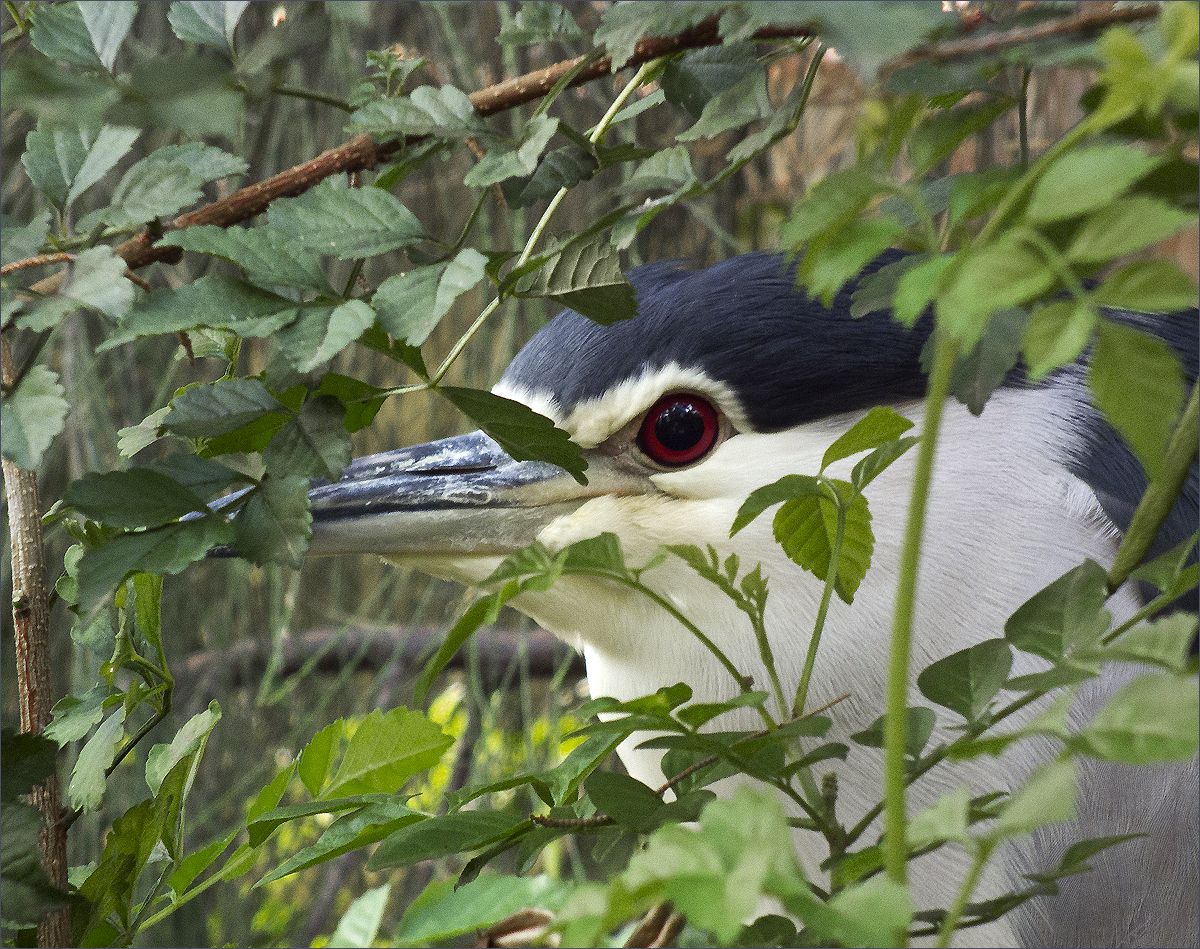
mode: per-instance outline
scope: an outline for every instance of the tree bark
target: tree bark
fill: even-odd
[[[23,470],[5,458],[2,465],[8,509],[12,556],[13,619],[21,732],[41,733],[50,721],[53,699],[50,670],[49,605],[39,491],[36,472]],[[42,812],[44,819],[40,840],[43,862],[51,882],[65,890],[67,882],[66,827],[60,823],[60,797],[57,777],[53,775],[30,794],[31,803]],[[38,945],[54,947],[70,946],[70,920],[68,908],[48,914],[38,926]],[[0,347],[4,383],[8,384],[15,374],[6,340]]]

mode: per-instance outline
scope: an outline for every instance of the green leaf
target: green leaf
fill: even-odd
[[[724,132],[770,116],[773,109],[768,95],[766,71],[755,71],[737,84],[719,93],[707,102],[699,119],[689,128],[677,136],[678,141],[689,141],[712,138]]]
[[[359,724],[333,776],[322,790],[322,797],[361,793],[397,793],[409,778],[434,766],[452,743],[452,739],[422,714],[405,708],[398,708],[386,713],[374,710]]]
[[[1132,263],[1112,273],[1093,294],[1093,299],[1098,305],[1142,312],[1171,312],[1197,307],[1197,288],[1193,280],[1174,263],[1165,259]]]
[[[44,737],[55,742],[61,747],[71,742],[84,738],[102,719],[106,702],[109,696],[109,689],[104,685],[96,685],[82,696],[66,695],[56,703],[53,709],[53,719],[43,732]]]
[[[820,494],[822,484],[816,477],[801,475],[786,475],[775,482],[752,491],[741,506],[730,529],[731,538],[758,517],[769,507],[797,497]]]
[[[656,152],[640,163],[633,173],[620,187],[622,191],[637,191],[662,190],[679,193],[696,183],[697,179],[691,164],[690,154],[684,146],[676,146]],[[641,2],[656,2],[656,0],[641,0]]]
[[[220,706],[213,700],[208,708],[191,717],[179,730],[170,743],[153,745],[147,756],[145,778],[152,795],[158,795],[168,773],[181,761],[197,752],[217,725],[221,717]]]
[[[929,665],[919,675],[917,683],[922,694],[932,702],[958,713],[968,721],[974,721],[988,709],[991,699],[1005,686],[1012,664],[1012,656],[1009,644],[1003,639],[991,639],[954,653]]]
[[[905,271],[898,280],[893,301],[893,314],[896,320],[906,327],[912,328],[937,296],[943,275],[947,270],[954,258],[948,255],[939,255],[931,258]]]
[[[532,175],[526,178],[505,181],[501,187],[510,207],[526,207],[538,202],[551,199],[560,189],[573,187],[582,181],[589,180],[601,166],[598,160],[589,152],[576,145],[569,145],[549,152],[543,155]]]
[[[309,480],[301,475],[266,475],[239,512],[235,521],[236,535],[235,545],[241,555],[257,564],[280,563],[299,569],[310,542],[312,517],[308,499]]]
[[[385,838],[370,859],[368,867],[373,870],[412,865],[421,861],[478,850],[506,837],[520,826],[528,824],[525,817],[509,811],[460,810],[443,816],[433,817],[401,827]]]
[[[1096,309],[1084,302],[1073,300],[1062,300],[1035,309],[1024,334],[1022,345],[1031,380],[1040,380],[1052,371],[1075,360],[1087,346],[1098,321]]]
[[[616,822],[637,832],[643,832],[653,828],[653,816],[663,805],[662,799],[647,785],[627,775],[599,771],[592,774],[584,784],[588,795],[599,811],[613,818]]]
[[[1066,252],[1067,259],[1074,264],[1102,263],[1149,247],[1195,225],[1195,214],[1175,207],[1159,199],[1145,196],[1134,196],[1111,201],[1089,216],[1079,228]]]
[[[381,284],[372,299],[372,304],[378,313],[380,325],[393,337],[411,346],[421,346],[460,296],[478,284],[485,276],[487,259],[474,249],[464,249],[451,261],[420,267],[407,273],[390,277]]]
[[[544,115],[538,115],[526,124],[515,147],[509,148],[495,146],[464,176],[463,183],[470,187],[487,187],[514,177],[531,174],[536,169],[539,159],[558,129],[558,120]]]
[[[852,470],[851,482],[861,492],[879,475],[917,443],[919,439],[913,436],[907,436],[883,444],[858,462]]]
[[[64,63],[96,70],[105,68],[97,54],[80,9],[81,4],[73,3],[40,4],[32,12],[32,23],[29,33],[32,45],[54,63]]]
[[[454,879],[434,880],[405,910],[399,929],[393,940],[396,945],[427,945],[441,943],[484,930],[520,910],[535,906],[553,910],[561,905],[569,891],[567,883],[542,875],[529,877],[501,876],[485,871],[468,883],[456,887]]]
[[[581,483],[586,483],[584,472],[587,466],[582,451],[566,432],[554,426],[553,422],[521,403],[484,391],[440,385],[437,390],[498,443],[515,460],[538,460],[557,465],[565,470]]]
[[[1076,787],[1074,763],[1068,759],[1052,761],[1033,773],[1026,783],[1015,792],[1001,811],[989,834],[992,840],[1001,840],[1022,835],[1044,825],[1072,820],[1075,816],[1075,801]]]
[[[822,580],[827,579],[832,549],[836,536],[837,506],[826,494],[801,496],[785,502],[775,516],[773,523],[774,536],[790,559]],[[835,590],[843,601],[849,603],[869,568],[874,545],[871,517],[865,497],[857,492],[847,492],[851,496],[843,498],[845,523],[835,582]]]
[[[0,812],[0,881],[4,894],[4,904],[0,916],[6,927],[35,926],[48,911],[64,904],[66,895],[58,890],[49,880],[42,863],[39,835],[45,823],[41,812],[25,803],[7,802]]]
[[[821,472],[837,461],[877,447],[895,439],[913,427],[913,423],[890,407],[881,406],[873,408],[833,442],[826,450],[821,460]]]
[[[828,904],[828,915],[822,914],[818,916],[822,930],[845,946],[879,946],[893,944],[907,931],[913,917],[913,904],[907,887],[884,875],[877,875],[840,891]]]
[[[77,127],[54,126],[42,120],[34,131],[28,133],[25,140],[26,148],[21,160],[32,182],[55,206],[65,208],[103,177],[129,150],[140,134],[137,129],[104,125],[99,130]]]
[[[318,396],[329,395],[342,402],[345,412],[343,424],[347,431],[354,432],[364,428],[371,423],[383,404],[384,397],[378,394],[384,391],[354,378],[333,373],[323,376],[321,383],[314,394]]]
[[[63,396],[64,391],[55,372],[45,365],[33,365],[16,389],[4,397],[0,412],[0,428],[4,433],[0,446],[5,457],[24,470],[36,470],[40,464],[44,453],[63,426],[69,407]]]
[[[467,137],[488,135],[488,129],[465,93],[450,84],[438,87],[422,86],[415,89],[407,96],[380,98],[366,104],[351,115],[348,131],[365,132],[381,139],[394,138],[398,136],[430,136],[455,142]]]
[[[624,66],[633,56],[637,42],[644,37],[651,36],[665,37],[684,31],[719,11],[712,3],[653,0],[643,0],[637,3],[618,3],[605,9],[600,25],[592,35],[595,46],[603,46],[612,60],[612,68],[616,70]]]
[[[932,805],[914,816],[907,827],[906,838],[910,850],[919,850],[930,845],[947,841],[967,841],[971,792],[965,787],[960,787],[943,795]]]
[[[157,650],[162,650],[163,645],[161,631],[161,607],[163,580],[162,576],[146,573],[136,573],[132,579],[134,591],[134,613],[137,627],[149,644]]]
[[[668,62],[660,80],[661,86],[671,104],[683,109],[695,119],[699,119],[709,102],[721,93],[737,85],[758,71],[753,48],[747,45],[728,44],[688,51],[681,57]]]
[[[326,396],[311,398],[306,401],[299,414],[276,433],[264,452],[264,461],[269,472],[282,475],[300,475],[336,480],[351,460],[351,442],[343,423],[344,409],[336,399]]]
[[[1014,307],[995,314],[974,349],[956,362],[951,381],[951,393],[976,416],[981,414],[991,394],[1002,385],[1020,358],[1022,341],[1029,319],[1028,312]]]
[[[1140,677],[1122,688],[1076,737],[1080,746],[1088,755],[1127,764],[1152,764],[1171,761],[1185,761],[1196,755],[1200,737],[1200,698],[1193,678],[1185,675],[1158,674]]]
[[[1025,213],[1028,220],[1037,223],[1045,223],[1075,217],[1104,207],[1125,193],[1139,180],[1159,166],[1163,160],[1131,145],[1106,143],[1080,147],[1065,153],[1052,164],[1035,186]]]
[[[153,471],[164,475],[203,497],[208,498],[237,482],[244,482],[249,480],[246,476],[217,462],[188,453],[180,452],[145,466],[146,470]]]
[[[360,337],[375,323],[376,312],[362,300],[350,300],[335,307],[309,307],[303,310],[299,319],[279,332],[278,341],[284,357],[299,372],[309,372],[327,362]]]
[[[936,309],[939,327],[956,335],[965,346],[974,346],[982,335],[991,316],[999,310],[1017,307],[1051,288],[1056,279],[1041,255],[1029,251],[1017,235],[1009,235],[966,255],[957,270],[951,272],[948,284],[937,294]]]
[[[321,835],[315,843],[301,849],[268,872],[254,886],[259,887],[312,866],[331,860],[344,853],[374,844],[404,825],[422,819],[422,815],[412,811],[396,800],[384,800],[369,805],[335,820]]]
[[[883,63],[919,45],[933,30],[956,23],[954,18],[935,5],[919,2],[891,2],[877,7],[865,8],[855,0],[809,0],[805,2],[752,3],[736,7],[722,17],[719,30],[726,41],[748,39],[759,28],[774,25],[813,26],[826,44],[835,47],[850,67],[867,83],[872,83]]]
[[[920,755],[931,735],[936,721],[936,715],[930,708],[920,706],[906,708],[905,754],[909,761],[915,761]],[[881,715],[867,728],[850,736],[853,741],[867,747],[884,748],[884,722],[885,716]]]
[[[248,0],[178,0],[171,5],[167,16],[174,34],[181,40],[214,47],[225,52],[232,52],[236,25],[248,5]]]
[[[568,244],[539,270],[522,276],[514,283],[513,292],[520,297],[548,297],[602,325],[607,325],[636,316],[637,304],[633,288],[621,271],[618,255],[602,240]]]
[[[502,25],[496,40],[502,45],[521,46],[551,41],[572,42],[584,37],[569,9],[552,3],[526,2]]]
[[[93,472],[70,484],[64,496],[64,503],[83,513],[88,518],[122,528],[155,527],[175,520],[194,511],[207,512],[206,504],[196,494],[165,475],[148,469],[135,468],[128,471]]]
[[[1088,381],[1095,404],[1133,450],[1148,476],[1155,478],[1161,469],[1165,451],[1184,400],[1185,390],[1182,370],[1179,360],[1166,342],[1132,327],[1105,320],[1099,324],[1097,341],[1090,359]]]
[[[97,2],[92,1],[79,4],[80,12],[94,49],[104,68],[111,72],[118,51],[129,31],[137,12],[138,6],[134,0],[104,0]]]
[[[1092,646],[1108,628],[1111,618],[1104,605],[1108,595],[1106,571],[1091,559],[1071,570],[1037,593],[1013,613],[1006,622],[1004,634],[1009,643],[1018,649],[1056,662],[1072,654],[1075,649]]]
[[[81,231],[91,230],[101,223],[116,227],[128,227],[175,214],[178,210],[202,200],[201,186],[211,181],[242,174],[247,170],[246,162],[215,147],[196,142],[180,145],[169,145],[159,149],[134,164],[123,176],[109,205],[82,218],[78,226]]]
[[[327,943],[328,947],[369,947],[373,945],[382,923],[383,915],[390,895],[391,885],[386,884],[368,890],[353,901],[342,916],[334,932]]]
[[[883,185],[867,172],[856,168],[851,168],[833,172],[811,187],[797,204],[790,218],[781,228],[780,239],[787,246],[798,250],[822,233],[846,225],[858,215],[876,195],[883,191]]]
[[[872,260],[894,243],[904,231],[902,225],[892,216],[862,220],[854,220],[820,235],[812,240],[799,264],[797,276],[812,297],[819,298],[826,307],[832,306],[834,296]]]
[[[6,237],[0,247],[0,260],[4,265],[36,255],[45,242],[49,229],[50,212],[44,209],[29,222],[24,224],[18,223],[8,215],[0,215],[0,224]]]
[[[174,523],[144,531],[121,534],[104,544],[87,550],[79,565],[79,595],[81,604],[89,606],[112,591],[131,571],[177,574],[189,564],[204,557],[211,547],[228,542],[232,535],[231,527],[215,514],[193,520]]]
[[[175,246],[187,250],[216,256],[242,267],[249,278],[265,285],[291,287],[332,296],[334,291],[321,267],[318,254],[297,246],[293,240],[271,227],[246,228],[211,225],[197,225],[167,234],[157,242],[157,246]]]
[[[284,233],[298,246],[345,260],[373,256],[417,243],[426,238],[424,229],[414,215],[390,193],[374,187],[351,188],[335,186],[333,179],[328,179],[298,197],[273,202],[268,212],[268,224]]]
[[[285,406],[276,399],[259,380],[252,378],[234,378],[190,387],[173,399],[170,413],[164,418],[163,427],[177,434],[193,437],[206,437],[230,432],[266,414],[285,411]]]
[[[920,254],[911,254],[885,265],[877,270],[860,278],[852,295],[850,313],[852,318],[859,319],[872,313],[891,309],[893,300],[900,278],[908,271],[929,259],[928,255]]]
[[[1196,638],[1197,624],[1197,615],[1179,612],[1130,628],[1111,644],[1084,655],[1083,659],[1120,660],[1157,665],[1175,672],[1184,672],[1188,664],[1192,643]]]
[[[125,707],[119,704],[81,749],[73,769],[68,791],[68,798],[73,808],[91,811],[99,807],[106,785],[105,770],[112,764],[118,747],[124,735]]]
[[[303,749],[299,757],[297,770],[305,788],[313,797],[317,797],[328,775],[334,752],[344,734],[344,720],[338,719],[318,731]]]
[[[17,327],[37,331],[52,329],[67,316],[81,308],[99,311],[115,319],[122,317],[134,302],[135,293],[133,284],[125,278],[126,263],[109,246],[99,246],[82,251],[67,267],[65,280],[54,295],[42,298],[31,311],[18,316],[15,320]]]
[[[55,772],[57,746],[48,736],[22,732],[18,733],[6,726],[0,739],[3,765],[3,786],[0,790],[6,805],[29,793]]]
[[[219,838],[196,850],[180,861],[168,878],[168,882],[176,898],[180,895],[221,856],[237,836],[238,831],[235,829],[223,838]]]
[[[909,138],[909,156],[917,176],[923,176],[933,169],[938,163],[947,158],[969,137],[985,129],[1017,103],[1008,97],[999,97],[977,104],[973,104],[937,111],[918,126]]]

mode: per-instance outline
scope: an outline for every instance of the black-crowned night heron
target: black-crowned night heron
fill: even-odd
[[[475,433],[360,459],[337,482],[313,489],[314,554],[372,552],[466,584],[481,581],[509,553],[537,539],[553,549],[607,531],[618,535],[630,564],[646,562],[665,544],[707,544],[761,566],[770,583],[768,629],[786,689],[795,687],[823,586],[789,560],[771,536],[769,517],[729,538],[730,523],[750,491],[789,473],[816,473],[826,447],[869,408],[883,403],[918,421],[925,385],[918,357],[931,329],[925,320],[910,332],[882,313],[850,319],[850,286],[826,310],[799,291],[780,257],[748,254],[700,271],[655,264],[632,272],[641,313],[607,328],[568,311],[551,322],[520,352],[494,391],[548,415],[583,447],[589,464],[585,487],[550,463],[513,461],[489,437]],[[1090,404],[1082,369],[1076,365],[1033,387],[1014,375],[977,419],[956,403],[947,407],[936,463],[920,581],[913,668],[998,634],[1016,606],[1087,557],[1108,564],[1145,484],[1139,464]],[[999,922],[960,933],[958,945],[1196,945],[1197,781],[1195,765],[1132,768],[1088,762],[1082,769],[1078,821],[1046,829],[994,866],[975,894],[979,900],[1020,886],[1019,871],[1050,867],[1072,839],[1137,831],[1153,834],[1095,857],[1095,872],[1063,881],[1059,898],[1037,900]],[[637,593],[593,580],[567,577],[547,591],[523,594],[511,604],[583,651],[591,694],[630,699],[683,679],[701,701],[730,698],[733,687],[719,663],[665,611]],[[882,710],[897,564],[913,469],[911,454],[881,475],[869,491],[876,543],[873,565],[851,606],[833,601],[815,668],[813,703],[850,693],[834,714],[837,735],[864,729]],[[645,575],[645,580],[698,622],[742,670],[766,682],[754,636],[731,601],[674,557]],[[1005,757],[936,768],[910,794],[912,812],[963,781],[980,793],[1017,781],[1037,764],[1037,746],[1020,742]],[[914,893],[924,906],[949,906],[968,864],[962,850],[944,848],[913,863]],[[876,753],[853,753],[841,775],[839,809],[852,821],[880,798],[882,762]],[[1182,354],[1189,380],[1197,375],[1197,319],[1194,315],[1128,319],[1167,338]],[[1156,546],[1176,544],[1197,527],[1196,469]],[[1133,670],[1112,665],[1077,701],[1076,715],[1087,718]],[[620,756],[632,775],[656,787],[663,780],[657,753],[626,746]],[[796,846],[816,879],[823,843],[801,832]],[[1108,603],[1120,620],[1142,603],[1132,586]],[[722,729],[760,727],[749,709],[718,720]]]

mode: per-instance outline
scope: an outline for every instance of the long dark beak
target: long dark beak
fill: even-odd
[[[589,452],[589,485],[581,486],[565,471],[547,462],[515,461],[485,434],[477,432],[355,460],[336,482],[315,486],[310,492],[313,516],[311,553],[320,555],[364,552],[391,555],[505,555],[530,544],[553,519],[574,511],[588,499],[599,495],[645,493],[654,489],[646,478],[619,470],[604,458]]]

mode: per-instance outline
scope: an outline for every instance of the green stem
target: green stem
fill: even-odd
[[[958,893],[944,920],[935,945],[940,949],[945,949],[950,946],[953,935],[974,890],[992,849],[990,845],[980,844],[971,866],[961,885]]]
[[[1157,477],[1153,478],[1137,507],[1119,548],[1108,576],[1108,588],[1114,592],[1126,581],[1131,573],[1141,564],[1180,492],[1191,467],[1195,462],[1198,446],[1198,423],[1200,419],[1200,384],[1193,386],[1190,397],[1168,445],[1162,468]]]
[[[144,932],[174,913],[178,909],[216,884],[234,876],[251,866],[256,855],[256,847],[243,852],[240,856],[236,854],[217,872],[145,920],[138,933]],[[234,864],[235,859],[239,861],[238,866]]]
[[[467,330],[456,342],[431,378],[430,385],[435,385],[441,381],[469,343],[499,306],[505,296],[501,293],[489,303]],[[645,77],[659,60],[653,60],[643,64],[618,95],[588,137],[589,142],[596,145],[601,141],[611,125],[613,119],[627,100],[642,83]],[[528,261],[550,220],[570,189],[562,188],[552,198],[525,244],[515,266],[519,267]]]
[[[354,107],[346,101],[330,95],[313,90],[282,84],[272,87],[272,92],[276,94],[311,101],[332,106],[348,113],[355,112]]]
[[[1178,591],[1159,594],[1134,613],[1125,621],[1106,634],[1101,640],[1104,645],[1110,644],[1130,629],[1172,603],[1179,595]]]
[[[884,730],[884,776],[885,854],[888,873],[898,883],[906,881],[906,715],[910,654],[921,546],[939,428],[958,350],[958,341],[948,334],[935,341],[935,353],[926,400],[923,423],[915,466],[912,493],[900,561],[887,685]]]
[[[1020,163],[1023,170],[1029,165],[1029,147],[1027,114],[1028,106],[1028,89],[1032,71],[1028,68],[1023,68],[1018,111],[1018,130]]]
[[[839,499],[835,535],[831,550],[827,575],[795,697],[793,715],[798,717],[804,714],[812,674],[819,645],[836,580],[839,560],[844,537],[845,513]]]

